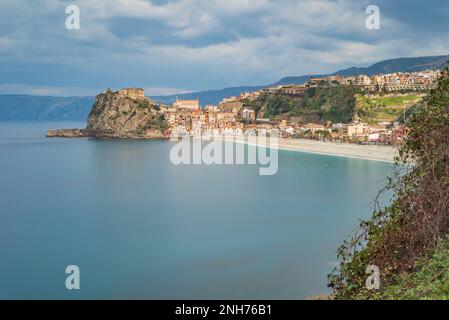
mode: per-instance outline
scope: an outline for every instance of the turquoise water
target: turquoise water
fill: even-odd
[[[379,162],[285,151],[280,151],[278,173],[273,176],[259,176],[258,166],[173,166],[169,158],[171,141],[105,141],[85,139],[48,139],[43,136],[48,128],[83,127],[83,123],[0,123],[0,298],[48,299],[108,298],[191,299],[296,299],[327,292],[326,276],[335,264],[335,250],[361,219],[370,217],[370,205],[390,171],[390,164]],[[79,266],[81,273],[81,290],[70,291],[65,288],[65,267],[72,264]]]

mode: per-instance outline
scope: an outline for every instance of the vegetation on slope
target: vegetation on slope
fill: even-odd
[[[355,111],[356,102],[355,98],[356,88],[347,86],[330,87],[322,86],[318,87],[312,87],[307,89],[303,98],[294,97],[292,96],[279,94],[273,95],[265,95],[254,101],[245,101],[245,106],[251,108],[257,112],[259,117],[268,117],[273,119],[281,117],[292,117],[297,118],[299,122],[325,122],[329,121],[337,123],[339,122],[346,123],[351,121]]]
[[[449,292],[447,260],[448,243],[446,240],[449,233],[449,145],[447,139],[449,132],[449,78],[447,68],[436,86],[424,100],[423,107],[415,111],[410,118],[408,125],[410,130],[396,160],[397,173],[390,179],[386,189],[394,191],[395,196],[390,206],[383,208],[377,206],[372,218],[361,223],[360,228],[337,250],[341,265],[329,275],[329,285],[333,288],[336,299],[368,298],[427,298],[446,297]],[[376,265],[380,268],[381,284],[379,291],[368,290],[365,286],[366,276],[365,272],[367,265]]]
[[[356,94],[357,108],[357,116],[364,121],[370,123],[375,123],[383,121],[387,121],[390,122],[399,119],[404,116],[404,111],[423,100],[421,95],[415,93],[401,94],[380,95],[376,96],[360,94]]]
[[[308,112],[312,111],[316,112],[322,122],[330,121],[336,123],[340,122],[347,123],[352,120],[356,104],[355,98],[356,88],[347,86],[342,86],[338,87],[323,87],[309,88],[300,103],[299,107],[295,110],[295,114],[302,116],[307,115]]]
[[[291,112],[296,106],[299,100],[288,96],[280,94],[276,94],[274,95],[264,95],[255,101],[243,100],[245,107],[246,107],[254,110],[259,117],[265,117],[274,118],[280,115],[287,114]]]
[[[449,238],[439,240],[439,242],[435,249],[429,252],[428,258],[424,258],[416,262],[416,271],[398,275],[393,284],[386,287],[383,290],[374,292],[370,298],[372,299],[393,300],[417,300],[421,299],[430,300],[449,300]],[[365,294],[361,294],[358,298],[365,298]]]

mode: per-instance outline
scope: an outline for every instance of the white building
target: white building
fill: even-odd
[[[348,136],[353,137],[351,136],[358,135],[362,135],[367,133],[368,131],[368,126],[365,124],[361,123],[359,124],[350,125],[347,127],[348,131]]]
[[[197,110],[200,108],[199,99],[193,100],[179,100],[178,97],[172,106],[178,109],[193,110]]]

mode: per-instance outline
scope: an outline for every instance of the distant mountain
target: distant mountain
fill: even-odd
[[[94,97],[53,97],[37,96],[15,95],[0,95],[0,120],[86,120],[89,112],[94,102]],[[391,59],[379,62],[367,67],[353,67],[332,73],[332,75],[338,74],[344,76],[348,76],[360,74],[374,75],[379,73],[402,72],[411,72],[429,69],[434,69],[443,67],[449,59],[449,55],[443,55],[441,56],[433,56]],[[177,97],[180,99],[194,99],[199,98],[202,105],[212,104],[216,104],[224,98],[232,96],[238,96],[241,92],[254,91],[267,87],[276,85],[303,84],[308,81],[311,77],[322,77],[328,75],[305,75],[301,76],[296,76],[286,77],[270,85],[250,86],[232,87],[219,90],[212,90],[174,95],[156,96],[150,97],[157,102],[171,104]]]
[[[421,57],[403,58],[391,59],[379,62],[369,67],[363,68],[354,67],[347,69],[338,71],[333,74],[338,74],[344,76],[349,76],[359,74],[373,75],[381,73],[404,72],[416,72],[428,69],[435,69],[443,67],[449,59],[449,54],[444,56],[433,56]]]
[[[275,86],[284,85],[299,84],[303,84],[307,82],[310,78],[319,77],[323,77],[327,75],[303,75],[305,76],[300,76],[296,77],[296,76],[285,77],[280,80],[272,85]]]
[[[61,97],[41,96],[19,95],[0,95],[0,120],[4,121],[13,120],[36,120],[40,121],[45,120],[58,120],[81,121],[85,121],[95,99],[94,97]]]
[[[441,56],[414,57],[408,58],[401,58],[385,60],[374,64],[368,67],[353,67],[346,69],[340,70],[331,74],[325,75],[310,75],[294,77],[287,77],[282,79],[273,85],[299,84],[303,84],[308,81],[312,77],[323,77],[333,75],[351,76],[360,74],[373,75],[381,73],[404,72],[416,72],[424,70],[441,68],[446,65],[446,64],[449,59],[449,55],[445,55]]]
[[[162,103],[170,104],[174,102],[176,98],[183,99],[195,99],[199,98],[202,105],[216,104],[222,100],[227,97],[236,96],[240,95],[243,92],[256,91],[261,89],[267,87],[267,85],[262,85],[260,86],[251,86],[231,87],[223,89],[217,90],[213,90],[182,94],[159,96],[152,96],[151,98],[156,101]]]

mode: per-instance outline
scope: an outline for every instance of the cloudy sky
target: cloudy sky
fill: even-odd
[[[449,54],[449,2],[445,0],[368,0],[151,0],[0,0],[0,94],[12,93],[50,95],[92,95],[109,87],[116,88],[132,86],[143,87],[149,95],[216,89],[232,86],[270,84],[285,76],[330,72],[355,65],[364,66],[388,58],[412,56]],[[380,8],[380,30],[368,30],[365,26],[366,8],[371,3]],[[80,10],[80,30],[67,30],[65,9],[69,5],[77,5]]]

